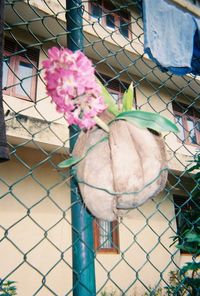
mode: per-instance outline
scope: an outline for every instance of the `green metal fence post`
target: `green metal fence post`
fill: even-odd
[[[92,216],[88,213],[84,205],[83,205],[76,180],[73,178],[71,182],[72,222],[72,232],[73,254],[73,296],[87,296],[96,295],[95,274],[94,262],[93,239],[93,220]],[[82,0],[68,0],[66,3],[67,11],[66,15],[67,23],[67,44],[68,48],[74,51],[79,49],[82,50],[83,48],[83,35],[82,28],[83,30],[82,13]],[[76,126],[70,129],[70,149],[72,150],[75,143],[78,135]]]

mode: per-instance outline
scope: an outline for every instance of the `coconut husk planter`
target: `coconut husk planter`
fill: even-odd
[[[164,189],[167,179],[167,168],[164,142],[160,134],[149,130],[140,128],[133,124],[123,120],[113,121],[110,127],[109,135],[101,129],[96,127],[89,131],[85,132],[81,131],[73,151],[73,156],[80,157],[93,145],[108,135],[108,140],[100,143],[94,147],[86,157],[77,164],[76,169],[76,176],[83,199],[86,206],[94,216],[100,219],[111,221],[116,220],[118,216],[122,214],[122,209],[137,208],[149,199],[154,197]]]

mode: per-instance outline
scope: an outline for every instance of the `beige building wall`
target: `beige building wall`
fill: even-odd
[[[18,148],[16,153],[12,157],[10,161],[6,163],[2,163],[0,167],[1,180],[0,193],[0,257],[1,267],[0,278],[10,275],[8,279],[16,281],[18,295],[23,296],[31,296],[39,289],[38,295],[43,296],[49,296],[53,294],[45,288],[46,285],[55,292],[59,296],[63,295],[72,288],[72,283],[71,264],[72,266],[71,224],[69,186],[63,180],[53,165],[48,162],[48,156],[36,149]],[[62,159],[56,155],[51,158],[52,163],[56,164]],[[46,277],[44,288],[41,288],[44,275]],[[61,252],[63,252],[63,260],[61,257]]]

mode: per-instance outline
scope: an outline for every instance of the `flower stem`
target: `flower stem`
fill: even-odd
[[[93,119],[95,120],[96,124],[106,132],[109,133],[109,128],[107,124],[97,116],[96,115]]]

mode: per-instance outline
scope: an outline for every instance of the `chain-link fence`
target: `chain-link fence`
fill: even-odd
[[[1,163],[0,184],[0,266],[1,290],[0,295],[15,295],[14,285],[19,296],[44,295],[74,295],[78,296],[99,295],[109,296],[114,295],[199,295],[199,291],[193,290],[185,279],[191,280],[191,275],[181,273],[185,262],[195,263],[196,258],[194,249],[196,242],[199,248],[199,238],[187,240],[183,238],[183,229],[194,236],[199,230],[198,218],[199,204],[199,175],[189,169],[199,148],[200,138],[200,125],[199,76],[189,75],[178,76],[162,70],[144,54],[143,44],[144,38],[141,1],[132,1],[128,4],[116,1],[108,1],[20,0],[5,0],[3,87],[4,114],[11,161]],[[138,208],[128,210],[124,216],[113,222],[94,219],[89,213],[80,198],[76,181],[72,177],[71,170],[58,168],[58,163],[70,156],[70,151],[79,133],[78,129],[68,130],[64,117],[57,112],[46,92],[42,62],[47,56],[47,50],[53,46],[68,47],[75,50],[80,48],[94,63],[97,75],[112,95],[118,107],[122,105],[122,95],[132,81],[134,88],[134,109],[155,112],[165,116],[179,125],[179,133],[165,132],[163,136],[166,148],[168,168],[168,180],[164,191]],[[198,267],[192,269],[192,279],[199,283]],[[182,238],[187,248],[176,246]],[[176,235],[177,241],[173,245],[173,239]],[[196,169],[198,169],[198,159],[196,159]]]

